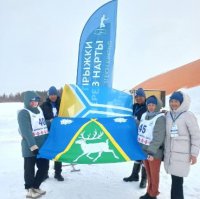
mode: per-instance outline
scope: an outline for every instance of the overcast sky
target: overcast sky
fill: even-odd
[[[80,36],[83,28],[86,22],[93,12],[108,1],[104,0],[7,0],[0,0],[0,79],[1,83],[0,90],[0,94],[6,93],[6,94],[19,92],[27,90],[46,90],[53,85],[59,88],[64,86],[65,83],[75,83],[78,57],[78,49]],[[156,0],[118,0],[117,34],[114,69],[114,78],[113,87],[120,90],[132,88],[135,85],[151,77],[196,60],[200,58],[200,28],[199,24],[200,18],[200,0],[170,0],[166,1]]]

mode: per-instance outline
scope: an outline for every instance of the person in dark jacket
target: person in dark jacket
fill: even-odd
[[[27,189],[27,193],[26,198],[37,198],[46,193],[47,192],[39,188],[44,178],[44,176],[48,168],[48,160],[43,158],[37,158],[38,151],[45,141],[48,135],[48,131],[42,111],[38,106],[39,102],[39,97],[36,92],[30,91],[24,92],[24,108],[18,112],[17,116],[19,128],[19,132],[22,137],[21,145],[22,149],[22,155],[24,158],[24,171],[25,189]],[[35,174],[35,166],[37,166],[37,171]]]
[[[147,109],[146,106],[145,99],[146,101],[146,96],[144,91],[142,88],[138,88],[140,89],[137,89],[135,95],[135,99],[136,103],[134,103],[133,108],[133,115],[135,118],[138,124],[139,124],[139,122],[143,113],[145,113]],[[147,178],[145,168],[142,162],[142,160],[136,160],[134,163],[133,169],[131,175],[128,177],[123,178],[123,179],[125,182],[132,181],[139,181],[139,173],[141,169],[142,171],[140,184],[140,188],[145,188],[146,186]]]
[[[53,119],[54,118],[58,116],[59,109],[60,105],[60,100],[61,102],[59,95],[58,91],[57,91],[56,87],[53,86],[49,88],[48,93],[47,92],[48,97],[45,102],[41,105],[41,108],[43,112],[48,128],[49,129],[50,129],[51,123]],[[62,175],[61,176],[62,168],[62,163],[57,161],[54,162],[54,167],[55,173],[54,178],[58,180],[59,181],[64,181],[64,179]],[[49,177],[47,171],[45,179]]]

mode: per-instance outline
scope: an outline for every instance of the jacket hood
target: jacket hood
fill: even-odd
[[[26,91],[24,94],[24,107],[28,109],[33,109],[30,105],[30,103],[31,99],[36,98],[40,98],[38,94],[36,92],[32,91]]]
[[[173,110],[173,112],[180,113],[178,112],[188,111],[190,106],[190,97],[185,93],[181,92],[183,96],[183,101],[180,106],[177,110]],[[171,106],[170,109],[172,112]]]

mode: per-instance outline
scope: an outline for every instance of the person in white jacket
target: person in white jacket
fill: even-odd
[[[180,91],[176,91],[171,95],[169,100],[170,110],[166,115],[166,136],[165,140],[164,161],[164,166],[167,173],[171,175],[172,180],[171,189],[171,199],[184,199],[183,184],[183,177],[187,177],[189,173],[190,166],[196,163],[200,148],[200,131],[197,120],[194,114],[189,111],[190,101],[189,96],[184,93]]]

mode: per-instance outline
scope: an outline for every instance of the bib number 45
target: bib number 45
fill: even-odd
[[[143,124],[139,125],[139,129],[138,127],[139,132],[144,133],[146,132],[147,125],[144,125]]]

